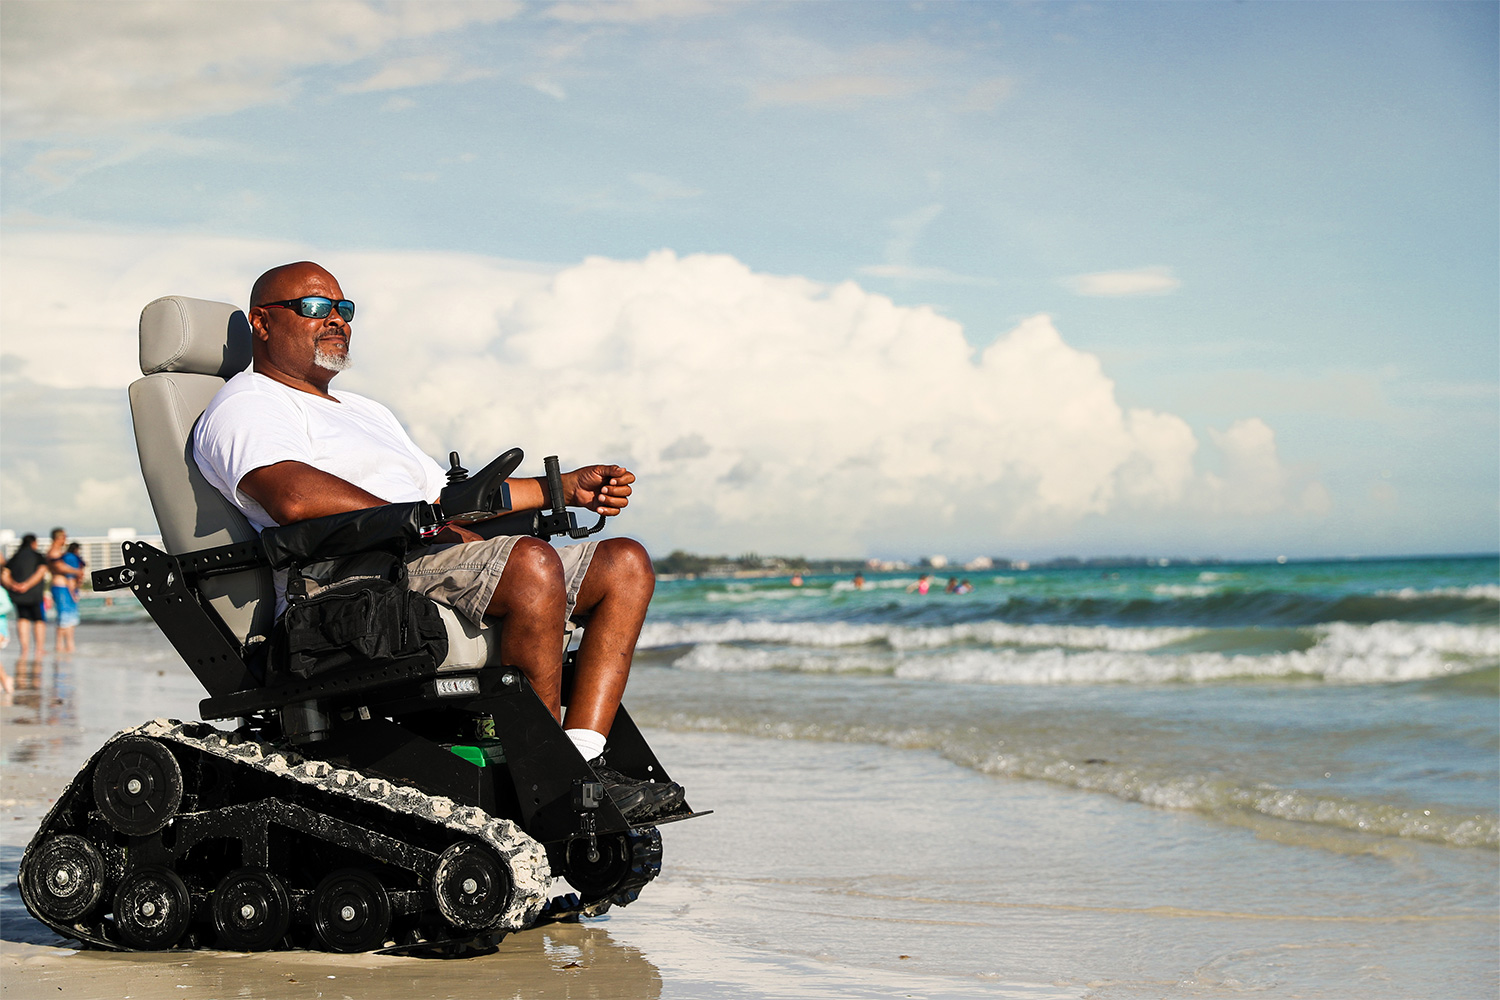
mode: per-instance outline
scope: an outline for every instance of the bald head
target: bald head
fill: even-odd
[[[301,290],[311,278],[320,278],[336,283],[331,273],[320,265],[310,261],[299,261],[278,266],[263,273],[253,284],[250,300],[251,306],[274,301],[280,301],[302,296],[306,293]]]
[[[253,285],[247,317],[251,328],[254,370],[294,388],[326,396],[330,378],[349,364],[348,352],[351,333],[349,322],[333,307],[322,317],[305,316],[291,301],[316,296],[337,302],[345,298],[339,283],[329,271],[314,262],[302,261],[277,266],[261,275]]]

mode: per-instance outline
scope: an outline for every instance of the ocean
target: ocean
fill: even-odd
[[[973,592],[944,594],[942,577],[927,595],[909,592],[917,574],[871,574],[860,590],[848,578],[810,577],[794,588],[787,579],[666,581],[659,585],[637,662],[667,671],[649,682],[669,686],[672,695],[653,697],[645,721],[665,728],[875,744],[936,753],[964,768],[999,778],[1040,780],[1157,807],[1193,811],[1234,824],[1261,817],[1298,823],[1297,837],[1363,834],[1493,850],[1500,846],[1497,695],[1500,691],[1500,582],[1494,557],[1325,562],[1046,569],[963,574]]]
[[[908,592],[916,573],[867,573],[863,590],[846,577],[661,580],[640,645],[625,702],[693,806],[713,814],[664,828],[664,872],[635,903],[577,927],[514,935],[495,956],[457,963],[384,965],[356,957],[274,958],[253,966],[213,952],[171,960],[203,996],[283,996],[291,962],[307,962],[375,996],[396,972],[405,996],[536,996],[537,985],[506,987],[506,971],[531,961],[567,995],[673,998],[1052,998],[1261,997],[1493,999],[1500,987],[1500,564],[1492,557],[966,571],[971,593]],[[19,907],[13,870],[51,795],[112,732],[156,716],[193,718],[202,690],[160,635],[127,601],[85,609],[76,655],[47,659],[4,712],[6,808],[0,816],[0,944],[67,987],[168,968],[125,957],[74,955]]]

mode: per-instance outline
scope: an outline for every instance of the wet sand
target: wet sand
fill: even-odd
[[[1298,846],[1287,838],[1039,783],[987,778],[930,754],[857,744],[652,729],[647,735],[694,805],[715,815],[664,827],[664,871],[636,903],[591,921],[512,934],[491,954],[456,961],[290,951],[249,955],[211,951],[134,954],[78,950],[24,913],[14,879],[21,852],[57,793],[109,734],[153,717],[194,718],[201,689],[149,625],[83,629],[79,654],[48,668],[0,719],[0,997],[163,998],[439,997],[742,998],[1130,998],[1183,997],[1463,998],[1495,996],[1495,853],[1366,841]],[[674,672],[644,668],[632,682],[631,700],[670,704]],[[1409,900],[1396,912],[1383,901]]]

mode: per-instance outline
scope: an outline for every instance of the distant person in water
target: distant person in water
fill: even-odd
[[[966,594],[970,593],[975,589],[969,580],[965,579],[960,582],[954,592],[957,594]]]
[[[855,590],[863,590],[865,585],[865,578],[863,574],[857,571],[852,582]]]
[[[945,594],[952,594],[958,592],[959,584],[957,578],[953,578],[949,577],[945,589]]]
[[[802,587],[804,583],[803,575],[799,572],[794,572],[791,577],[790,581],[790,585],[794,587]]]
[[[919,577],[918,581],[909,585],[906,589],[907,593],[915,592],[922,595],[928,594],[931,584],[931,578],[930,574],[923,573]]]

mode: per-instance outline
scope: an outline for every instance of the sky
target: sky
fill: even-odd
[[[431,455],[458,449],[471,469],[519,444],[534,475],[543,460],[625,463],[640,477],[633,505],[614,527],[665,551],[899,558],[1133,555],[1251,558],[1487,552],[1500,550],[1500,5],[1489,3],[484,2],[6,2],[0,5],[0,526],[18,531],[155,528],[135,459],[124,387],[138,375],[135,326],[141,307],[166,293],[245,304],[254,276],[290,259],[324,263],[358,304],[350,369],[333,384],[386,402]]]

